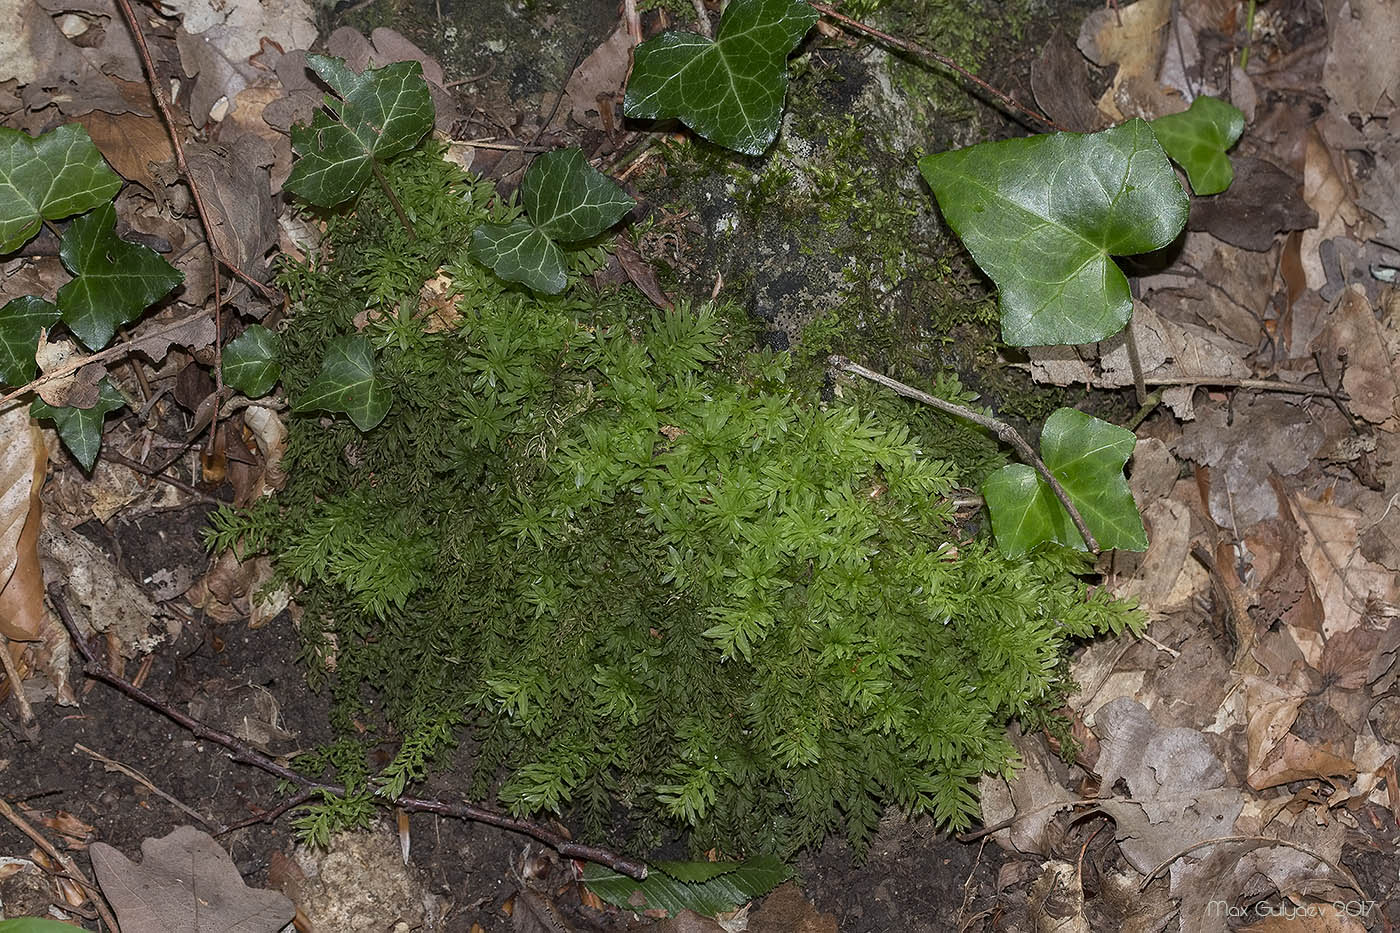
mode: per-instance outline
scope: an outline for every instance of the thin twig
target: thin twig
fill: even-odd
[[[1067,130],[1046,116],[1020,103],[1016,99],[994,87],[984,80],[946,56],[887,33],[845,15],[825,4],[809,1],[809,5],[827,17],[847,27],[876,39],[883,43],[910,54],[931,60],[957,73],[1006,105],[1057,131]]]
[[[944,412],[973,422],[993,432],[998,439],[1014,448],[1024,463],[1033,467],[1050,488],[1067,512],[1091,553],[1098,554],[1101,548],[1079,512],[1058,480],[1030,446],[1013,427],[1003,421],[966,407],[941,399],[867,368],[839,355],[829,357],[830,364],[836,369],[845,371],[885,386],[901,396],[930,406]]]
[[[89,892],[88,897],[100,917],[113,933],[119,933],[120,928],[115,917],[103,899],[97,886],[88,879],[70,856],[63,854],[45,837],[14,810],[4,798],[0,796],[0,814],[28,837],[55,862],[63,867],[71,878]]]
[[[316,781],[258,751],[245,742],[189,716],[134,685],[95,659],[66,605],[61,585],[56,584],[47,589],[50,602],[68,631],[75,647],[84,660],[84,675],[107,684],[128,697],[168,718],[201,739],[220,745],[229,751],[232,760],[258,769],[296,785],[312,795],[343,796],[347,793],[345,786]],[[645,864],[603,848],[574,842],[549,827],[469,803],[456,803],[412,797],[385,797],[381,802],[413,812],[427,812],[483,823],[531,837],[549,846],[563,856],[598,863],[638,880],[644,880],[648,874]]]
[[[507,151],[540,152],[548,151],[552,147],[539,146],[521,143],[504,143],[496,142],[492,139],[480,140],[454,140],[452,142],[477,148]]]
[[[468,77],[450,81],[443,85],[446,89],[451,89],[482,80],[489,76],[494,72],[496,64],[493,59],[484,71]]]
[[[274,288],[256,280],[221,252],[214,236],[214,227],[204,206],[201,191],[188,167],[179,133],[168,103],[161,89],[161,80],[156,71],[144,36],[129,0],[116,0],[132,33],[149,82],[149,86],[170,136],[178,167],[189,188],[214,261],[225,266],[230,273],[262,293],[267,299],[280,302],[281,293]]]
[[[234,267],[222,258],[215,236],[215,227],[205,206],[200,188],[189,167],[178,129],[163,91],[142,30],[129,0],[117,0],[131,32],[148,78],[149,89],[157,104],[170,138],[179,170],[189,189],[210,251],[213,298],[214,302],[213,316],[215,327],[214,352],[214,376],[217,388],[222,389],[222,311],[223,299],[220,277],[220,263]],[[211,452],[218,421],[218,404],[216,400],[209,427]]]
[[[154,339],[175,332],[204,317],[204,312],[200,311],[138,337],[116,344],[84,357],[71,359],[64,365],[44,373],[25,385],[12,390],[0,397],[0,411],[8,403],[50,382],[76,372],[87,365],[120,357],[127,353],[140,350]]]
[[[252,817],[230,824],[222,830],[214,835],[224,835],[245,827],[261,823],[269,823],[274,821],[286,812],[307,802],[316,796],[318,792],[314,790],[302,790],[272,809]]]
[[[107,770],[118,772],[125,775],[204,825],[214,833],[219,834],[226,831],[220,823],[203,815],[157,786],[144,775],[124,764],[101,754],[80,743],[75,743],[75,749],[102,763]]]
[[[636,0],[623,0],[624,17],[631,45],[635,46],[641,43],[643,38],[639,14],[636,4]]]
[[[125,466],[134,471],[166,484],[208,504],[221,505],[226,503],[200,490],[191,484],[165,473],[164,469],[129,458],[115,451],[108,450],[103,453],[103,459]]]

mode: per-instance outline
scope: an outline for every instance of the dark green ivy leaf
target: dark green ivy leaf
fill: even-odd
[[[382,161],[412,148],[434,124],[434,106],[419,62],[399,62],[357,75],[339,59],[310,54],[307,62],[341,99],[326,96],[325,106],[334,116],[318,110],[310,126],[296,125],[291,130],[292,145],[299,157],[283,187],[322,208],[337,205],[358,194],[372,175],[374,160]]]
[[[0,385],[18,386],[26,384],[34,378],[37,367],[35,357],[40,332],[52,326],[59,318],[60,312],[57,306],[37,296],[23,296],[12,300],[0,309]]]
[[[277,337],[271,330],[259,324],[253,324],[237,338],[224,347],[222,355],[223,382],[250,398],[258,398],[270,391],[280,375],[280,368],[276,360],[277,346]]]
[[[91,408],[80,408],[72,406],[54,407],[36,397],[31,405],[30,414],[37,419],[51,419],[63,444],[86,471],[91,471],[97,457],[101,444],[103,424],[106,414],[125,405],[125,399],[108,378],[104,377],[99,386],[99,398]]]
[[[528,217],[539,230],[555,241],[573,243],[593,237],[616,224],[636,203],[609,178],[590,166],[580,147],[553,150],[541,155],[532,162],[522,185],[522,201]]]
[[[295,407],[299,410],[318,410],[345,413],[360,431],[368,431],[378,425],[388,412],[391,402],[390,390],[375,376],[373,353],[367,338],[361,335],[338,337],[329,344],[318,376],[302,395]]]
[[[525,220],[518,220],[507,225],[485,223],[473,230],[470,254],[473,258],[489,267],[503,279],[524,284],[528,287],[545,294],[557,294],[565,288],[567,280],[564,256],[558,245],[542,232]]]
[[[1225,191],[1233,181],[1233,167],[1226,153],[1242,134],[1245,122],[1243,113],[1229,103],[1212,97],[1198,96],[1186,111],[1157,118],[1150,123],[1160,143],[1171,159],[1181,165],[1187,174],[1194,193],[1199,196],[1216,194]]]
[[[112,199],[122,185],[122,180],[106,163],[83,127],[77,124],[68,124],[34,138],[14,129],[0,127],[0,255],[18,249],[37,232],[43,219],[57,220],[83,212]]]
[[[707,918],[731,910],[767,892],[792,877],[793,871],[773,855],[752,857],[741,863],[684,862],[649,862],[647,879],[640,882],[591,862],[584,869],[583,879],[590,889],[603,900],[627,910],[661,909],[672,915],[687,909]]]
[[[1187,222],[1188,199],[1149,125],[1139,118],[1095,134],[1056,133],[989,143],[923,157],[918,163],[949,225],[962,239],[972,256],[998,287],[1003,338],[1011,345],[1026,346],[1089,343],[1119,332],[1131,315],[1132,304],[1127,279],[1110,257],[1148,252],[1170,244]]]
[[[1137,440],[1132,432],[1071,408],[1060,408],[1047,419],[1041,437],[1041,459],[1059,482],[1101,547],[1140,551],[1148,547],[1145,530],[1123,471]],[[1030,465],[1014,464],[1003,467],[984,481],[982,489],[999,549],[1010,558],[1024,553],[1049,540],[1084,551],[1088,547],[1052,489]]]
[[[182,282],[184,276],[148,247],[121,240],[115,233],[115,208],[109,201],[72,222],[64,233],[60,248],[60,259],[74,278],[59,289],[57,299],[64,323],[89,349],[98,350],[107,345],[118,327],[134,320],[150,306]]]
[[[482,224],[472,232],[471,257],[493,269],[499,276],[545,294],[558,294],[567,283],[564,253],[556,241],[568,244],[592,238],[619,221],[635,203],[610,179],[592,167],[578,147],[550,151],[535,159],[526,172],[520,192],[527,218],[507,224]]]
[[[817,11],[799,0],[732,0],[723,15],[715,41],[690,32],[670,31],[637,46],[624,100],[624,115],[633,118],[653,119],[676,117],[701,136],[720,145],[751,155],[762,155],[778,134],[787,85],[786,59],[819,17]]]

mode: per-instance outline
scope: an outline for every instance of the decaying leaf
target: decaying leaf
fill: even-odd
[[[103,843],[92,844],[90,854],[99,885],[118,916],[125,933],[274,933],[290,922],[296,907],[281,893],[248,888],[229,855],[209,834],[186,825],[161,838],[148,838],[142,842],[142,862],[134,863],[116,849]]]
[[[64,582],[66,589],[67,602],[81,628],[111,634],[117,638],[124,656],[133,657],[149,653],[166,637],[167,633],[150,631],[153,623],[164,620],[173,628],[169,634],[179,630],[176,619],[153,602],[141,587],[124,575],[98,547],[76,532],[47,524],[40,533],[40,555],[47,579]]]
[[[1347,405],[1353,413],[1369,422],[1381,424],[1400,414],[1400,338],[1393,320],[1382,322],[1377,320],[1363,288],[1359,285],[1351,285],[1342,292],[1327,313],[1322,331],[1312,340],[1309,349],[1316,353],[1328,386],[1341,385],[1349,397]]]
[[[14,641],[32,641],[40,638],[44,619],[44,588],[39,562],[38,543],[42,512],[40,494],[48,462],[48,453],[41,432],[29,416],[27,406],[18,405],[0,414],[0,634]]]
[[[1244,797],[1237,789],[1224,785],[1228,774],[1202,734],[1194,729],[1159,726],[1141,704],[1129,698],[1118,698],[1097,709],[1092,725],[1101,742],[1097,768],[1106,789],[1121,779],[1126,782],[1132,801],[1104,799],[1100,806],[1115,819],[1117,836],[1124,855],[1137,871],[1147,874],[1175,853],[1198,841],[1230,834],[1235,820],[1244,806]]]

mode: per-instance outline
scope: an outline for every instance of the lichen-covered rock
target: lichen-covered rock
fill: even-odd
[[[435,898],[428,890],[416,866],[403,864],[396,836],[384,826],[368,830],[347,832],[332,836],[327,850],[298,845],[293,858],[302,876],[283,882],[283,892],[293,899],[314,930],[338,933],[402,933],[421,929],[440,915]]]

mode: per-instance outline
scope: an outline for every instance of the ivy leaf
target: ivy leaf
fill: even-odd
[[[183,275],[150,248],[122,240],[115,233],[115,208],[110,201],[71,223],[63,235],[60,247],[60,259],[74,278],[59,289],[57,299],[64,323],[89,349],[99,350],[109,342],[119,326],[130,322],[183,281]]]
[[[522,185],[522,201],[529,218],[540,231],[552,239],[566,243],[573,243],[593,237],[616,224],[636,203],[609,178],[591,166],[579,147],[553,150],[538,157],[531,164]]]
[[[650,862],[648,878],[641,882],[593,863],[584,866],[583,880],[594,893],[603,900],[627,910],[661,909],[673,916],[686,908],[707,918],[732,909],[768,892],[793,876],[792,870],[773,855],[753,857],[741,863],[681,862]]]
[[[280,368],[276,360],[277,348],[276,334],[260,324],[253,324],[237,338],[224,347],[222,355],[223,382],[250,398],[257,398],[269,392],[280,376]]]
[[[816,10],[799,0],[732,0],[724,14],[714,41],[691,32],[669,31],[638,46],[624,99],[624,113],[627,117],[649,119],[676,117],[705,139],[749,155],[761,155],[778,134],[787,85],[786,59],[819,17]]]
[[[1226,191],[1233,180],[1233,167],[1225,151],[1233,146],[1243,132],[1245,121],[1243,113],[1229,103],[1212,97],[1198,96],[1186,111],[1157,118],[1150,122],[1159,142],[1172,160],[1183,166],[1195,195],[1211,195]]]
[[[99,397],[91,408],[80,408],[73,406],[57,407],[49,405],[40,398],[35,398],[29,411],[33,417],[51,419],[63,444],[86,471],[91,472],[101,445],[103,424],[106,414],[125,405],[125,399],[108,378],[104,377],[99,385]]]
[[[291,130],[292,145],[299,157],[283,187],[312,203],[326,208],[343,202],[358,194],[373,174],[373,164],[413,148],[434,124],[434,106],[419,62],[399,62],[357,75],[340,59],[309,54],[308,63],[341,99],[326,96],[325,106],[334,116],[318,110],[309,127],[299,124]]]
[[[567,280],[563,251],[546,235],[527,221],[519,220],[507,225],[485,223],[473,230],[470,254],[476,260],[490,267],[497,275],[506,280],[521,283],[536,291],[547,294],[557,294],[565,288]]]
[[[1062,486],[1103,549],[1146,550],[1148,540],[1123,470],[1137,442],[1134,433],[1070,408],[1059,408],[1046,420],[1041,439],[1041,459]],[[985,479],[982,488],[999,548],[1008,558],[1023,554],[1046,540],[1087,551],[1084,540],[1049,485],[1029,465],[1012,463]]]
[[[67,124],[34,138],[12,128],[0,128],[0,254],[8,253],[20,247],[37,232],[43,219],[56,220],[81,213],[112,199],[122,185],[122,180],[107,164],[83,127],[77,124]]]
[[[557,242],[572,243],[592,238],[618,222],[635,203],[610,179],[592,167],[578,147],[551,151],[533,160],[522,182],[521,195],[527,218],[507,224],[482,224],[473,231],[470,255],[508,281],[518,282],[544,294],[558,294],[567,284],[564,253]]]
[[[1132,305],[1127,279],[1110,257],[1151,251],[1170,244],[1187,222],[1188,199],[1149,125],[1139,118],[1095,134],[1057,133],[983,144],[924,157],[918,163],[947,220],[977,262],[998,287],[1003,337],[1009,345],[1024,346],[1089,343],[1118,333],[1130,317]]]
[[[34,378],[37,367],[35,357],[40,333],[58,320],[60,312],[57,306],[37,296],[23,296],[10,301],[0,308],[0,385],[18,386],[26,384]]]
[[[369,431],[383,420],[391,404],[391,397],[387,386],[375,376],[373,355],[368,339],[361,335],[337,337],[328,346],[320,372],[296,405],[297,410],[319,410],[345,413],[360,431]]]

